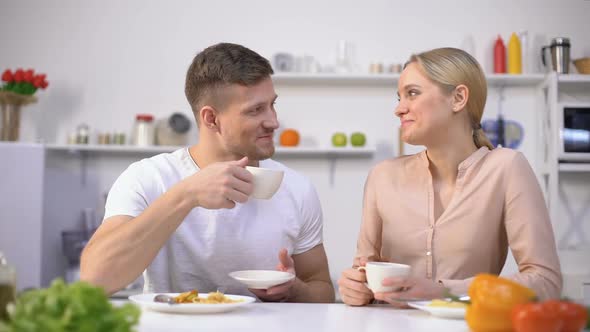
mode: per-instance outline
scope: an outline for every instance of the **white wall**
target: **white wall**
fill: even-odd
[[[333,64],[338,40],[344,39],[353,43],[358,66],[365,72],[371,62],[402,63],[414,52],[442,46],[460,46],[465,39],[474,40],[475,54],[487,71],[491,71],[491,48],[498,33],[506,40],[512,31],[528,30],[531,37],[530,56],[538,70],[539,46],[555,35],[571,37],[573,58],[590,55],[589,22],[590,0],[462,1],[337,1],[179,1],[48,1],[0,2],[0,68],[32,67],[48,74],[50,88],[39,94],[39,103],[26,107],[23,118],[22,139],[28,141],[65,142],[66,135],[82,122],[90,124],[94,131],[130,131],[135,113],[152,113],[162,118],[177,109],[190,114],[183,92],[185,72],[194,55],[206,46],[222,41],[242,43],[269,58],[278,51],[313,55],[323,64]],[[329,88],[277,86],[279,117],[283,125],[299,129],[306,138],[326,145],[332,132],[360,130],[369,134],[369,143],[380,146],[374,159],[338,159],[334,186],[330,186],[328,179],[329,162],[325,159],[315,160],[280,159],[309,176],[317,187],[324,208],[326,245],[334,278],[351,263],[360,221],[362,190],[367,171],[378,161],[393,155],[397,142],[397,121],[393,117],[395,89],[367,87]],[[89,192],[76,198],[76,206],[49,212],[56,230],[76,226],[82,205],[95,206],[116,176],[132,158],[108,157],[86,160],[91,184],[81,188]],[[530,87],[506,90],[505,115],[524,123],[526,132],[522,150],[534,165],[538,157],[535,125],[534,121],[538,98]],[[48,166],[58,173],[65,168],[78,169],[77,158],[58,156],[49,157]],[[491,89],[485,117],[494,117],[497,110],[497,91]],[[47,267],[46,278],[60,272],[58,267]],[[69,203],[55,198],[53,206],[62,206]]]

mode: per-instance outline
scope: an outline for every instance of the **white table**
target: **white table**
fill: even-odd
[[[315,331],[356,332],[369,331],[373,332],[384,331],[402,331],[406,332],[419,331],[450,331],[454,332],[469,331],[467,324],[464,320],[451,320],[432,317],[427,313],[416,310],[401,310],[386,306],[351,307],[343,304],[310,304],[288,303],[254,303],[230,312],[215,314],[197,314],[193,315],[171,314],[166,314],[143,309],[138,332],[159,331],[254,331],[258,332],[269,331],[277,332],[300,331]]]

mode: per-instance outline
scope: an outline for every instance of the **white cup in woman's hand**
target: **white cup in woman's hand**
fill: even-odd
[[[385,262],[367,262],[365,266],[358,267],[357,270],[366,272],[368,288],[374,293],[383,292],[390,292],[394,291],[394,286],[383,286],[382,283],[385,278],[396,277],[404,277],[409,275],[411,267],[409,265]]]

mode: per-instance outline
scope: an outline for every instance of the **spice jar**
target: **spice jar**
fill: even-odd
[[[89,144],[89,140],[90,130],[88,125],[83,123],[79,125],[78,126],[76,130],[77,134],[76,143],[79,144]]]
[[[7,307],[9,303],[15,302],[16,298],[15,296],[16,292],[16,272],[15,268],[7,264],[7,262],[3,254],[0,251],[0,321],[8,319]]]
[[[143,146],[147,146],[154,145],[155,136],[154,121],[153,123],[154,117],[149,114],[136,114],[136,120],[132,136],[134,145]]]

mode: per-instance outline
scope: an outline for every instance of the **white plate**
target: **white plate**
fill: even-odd
[[[287,282],[295,278],[295,275],[287,272],[267,270],[246,270],[242,271],[237,271],[229,273],[229,276],[239,281],[244,284],[249,288],[254,289],[267,289],[273,286],[279,285]]]
[[[249,304],[255,302],[255,298],[247,296],[233,295],[224,294],[225,296],[232,300],[242,300],[242,302],[223,304],[210,304],[188,303],[170,304],[166,303],[154,302],[153,299],[158,294],[152,293],[147,293],[130,296],[129,299],[145,308],[160,312],[173,313],[198,314],[205,313],[218,313],[230,311]],[[181,293],[157,293],[160,294],[165,294],[171,296],[177,296]],[[199,294],[199,297],[206,298],[209,294]]]
[[[406,302],[409,306],[414,308],[429,312],[431,315],[443,318],[458,319],[464,319],[466,311],[466,308],[455,308],[432,306],[428,306],[432,301],[414,301],[412,302]]]

